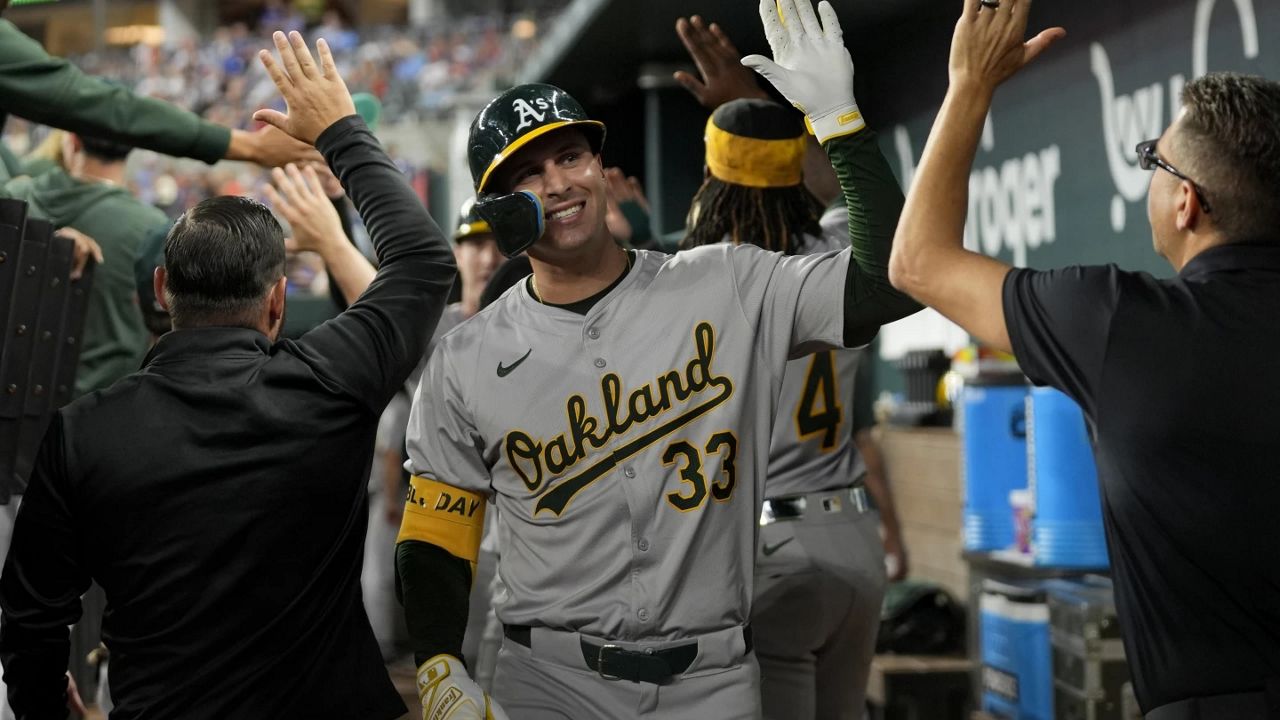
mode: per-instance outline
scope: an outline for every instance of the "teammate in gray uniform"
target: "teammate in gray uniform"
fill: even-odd
[[[884,557],[877,516],[870,511],[860,477],[866,472],[853,440],[853,425],[848,401],[860,354],[859,350],[824,350],[786,363],[777,417],[772,431],[756,571],[752,621],[762,676],[761,694],[766,719],[862,718],[866,678],[873,653],[885,583]],[[828,252],[847,246],[847,221],[840,234],[825,234],[819,222],[823,205],[802,183],[806,141],[803,119],[791,109],[768,100],[742,99],[719,105],[706,126],[706,180],[695,197],[683,249],[721,242],[756,245],[798,255]],[[893,219],[870,216],[862,219],[892,223]]]
[[[771,99],[757,84],[756,74],[740,64],[741,55],[731,40],[715,22],[709,23],[696,15],[677,20],[676,31],[696,67],[697,74],[678,70],[673,76],[698,102],[711,111],[732,100],[747,99]],[[880,517],[888,580],[892,582],[907,577],[909,569],[908,553],[903,539],[892,491],[885,476],[879,447],[871,431],[873,420],[869,395],[870,352],[869,348],[852,354],[861,359],[857,364],[857,381],[848,384],[854,389],[854,400],[849,416],[853,423],[854,443],[865,467],[865,489]],[[826,208],[818,222],[823,233],[833,233],[842,238],[846,237],[849,219],[838,180],[826,153],[813,136],[808,137],[803,163],[804,187]]]
[[[506,254],[528,249],[534,275],[442,339],[418,389],[409,427],[409,465],[414,474],[398,548],[399,578],[420,666],[418,676],[425,717],[502,717],[501,706],[519,718],[667,717],[672,718],[751,718],[759,714],[758,675],[749,627],[758,521],[777,401],[787,359],[822,349],[864,345],[882,324],[914,311],[917,305],[888,287],[884,270],[893,223],[850,222],[852,250],[796,257],[727,243],[672,255],[621,249],[604,228],[605,182],[599,155],[604,131],[562,90],[536,85],[513,88],[490,103],[474,122],[470,142],[473,177]],[[852,66],[830,5],[821,4],[822,25],[807,2],[763,0],[761,7],[777,62],[747,57],[801,107],[840,175],[852,217],[896,218],[902,195],[852,97]],[[505,596],[497,604],[507,639],[499,656],[494,703],[480,692],[457,659],[466,596],[488,496],[497,503]]]

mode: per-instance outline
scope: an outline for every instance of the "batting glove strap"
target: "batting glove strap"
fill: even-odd
[[[814,135],[822,144],[833,138],[853,134],[865,128],[866,124],[856,104],[851,104],[840,108],[836,108],[819,116],[807,115],[805,121],[810,133]]]
[[[452,655],[442,654],[432,657],[417,669],[417,688],[422,707],[422,720],[508,720],[504,711],[486,695],[468,674],[461,661]]]

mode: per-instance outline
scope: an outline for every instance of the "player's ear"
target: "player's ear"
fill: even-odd
[[[153,273],[153,291],[157,302],[160,307],[168,313],[170,310],[166,294],[166,269],[162,266],[157,266]]]

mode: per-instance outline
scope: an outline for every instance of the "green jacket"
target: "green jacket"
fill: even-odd
[[[23,163],[2,143],[0,143],[0,183],[6,182],[11,178],[23,174]]]
[[[231,138],[229,129],[203,120],[194,114],[162,101],[139,96],[124,88],[84,74],[67,59],[51,56],[37,43],[8,21],[0,19],[0,111],[69,131],[107,138],[170,155],[195,158],[211,164],[225,156]]]
[[[134,266],[139,247],[149,231],[169,221],[159,209],[144,204],[122,188],[101,183],[78,181],[58,168],[38,177],[22,177],[10,181],[3,188],[4,194],[29,202],[29,214],[48,219],[59,227],[71,227],[93,237],[101,247],[105,261],[95,269],[75,385],[76,396],[109,386],[122,377],[138,370],[148,348],[149,335],[138,307]]]

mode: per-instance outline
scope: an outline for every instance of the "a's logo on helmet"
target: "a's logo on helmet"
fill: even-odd
[[[517,132],[533,124],[534,121],[541,123],[545,121],[546,116],[546,112],[549,108],[549,104],[545,98],[538,98],[534,102],[538,109],[536,109],[524,99],[517,99],[513,102],[512,109],[518,114],[520,121],[516,128]]]

